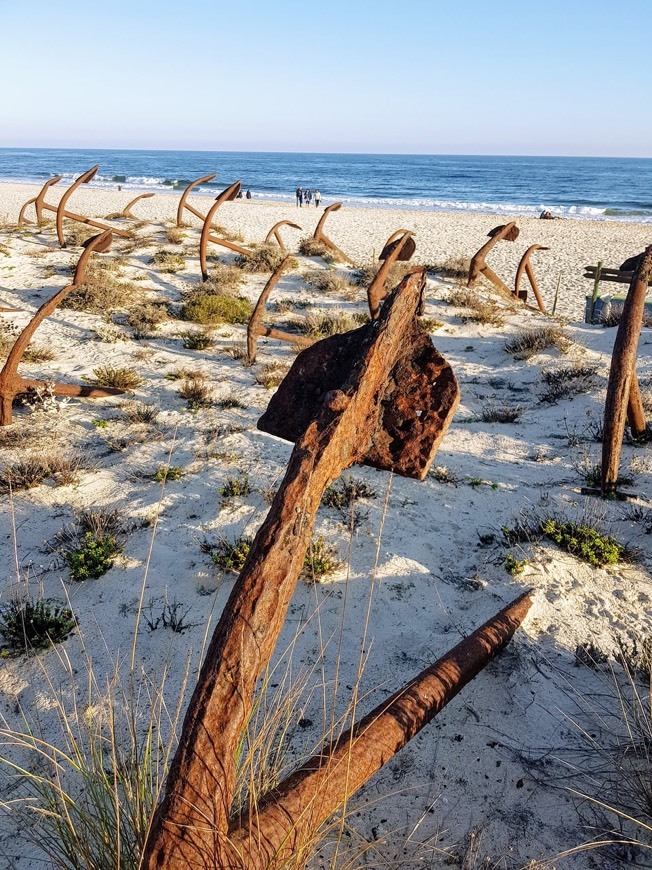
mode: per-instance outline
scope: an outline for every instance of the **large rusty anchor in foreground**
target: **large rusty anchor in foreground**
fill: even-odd
[[[27,201],[20,210],[18,221],[18,226],[22,226],[26,221],[25,214],[29,205],[34,204],[36,214],[37,224],[41,226],[43,209],[56,213],[56,228],[58,240],[62,248],[67,248],[63,228],[63,219],[66,218],[105,231],[109,230],[115,235],[127,238],[129,234],[125,231],[116,228],[112,228],[102,223],[71,211],[66,210],[67,202],[78,187],[82,184],[90,182],[100,168],[96,165],[77,178],[63,194],[57,207],[45,202],[45,196],[49,188],[61,180],[62,176],[56,176],[45,183],[37,196]]]
[[[355,461],[422,480],[426,474],[459,402],[459,388],[451,368],[421,329],[416,317],[425,287],[425,272],[410,274],[388,298],[378,320],[345,334],[330,337],[301,352],[258,423],[260,429],[296,442],[284,478],[216,627],[184,723],[180,742],[168,776],[165,795],[155,814],[141,866],[148,870],[202,868],[268,868],[289,854],[299,854],[332,812],[408,740],[506,644],[528,608],[527,598],[517,601],[355,727],[282,784],[282,792],[248,815],[231,821],[238,747],[252,708],[256,683],[271,657],[302,567],[324,489]]]
[[[294,229],[301,230],[300,226],[288,220],[283,220],[276,223],[269,231],[265,239],[265,244],[271,244],[274,238],[283,252],[287,250],[279,231],[282,226],[288,226]]]
[[[46,381],[22,378],[17,370],[24,354],[36,330],[45,318],[50,315],[66,296],[84,282],[85,270],[89,257],[93,252],[102,253],[109,249],[112,239],[111,231],[107,231],[88,240],[77,264],[73,283],[65,287],[44,303],[38,310],[16,340],[0,373],[0,426],[9,425],[12,421],[12,405],[16,396],[36,388],[43,389],[49,385]],[[97,398],[123,394],[124,390],[113,388],[104,388],[71,384],[55,383],[52,388],[55,395],[76,397]]]
[[[474,287],[481,274],[488,279],[499,291],[510,298],[513,298],[512,291],[492,269],[486,264],[486,256],[497,243],[503,240],[511,242],[516,240],[520,232],[515,222],[511,222],[507,224],[495,227],[488,233],[489,239],[476,253],[471,261],[467,286]]]
[[[220,206],[227,201],[231,201],[236,198],[240,190],[241,184],[240,180],[236,182],[224,190],[217,198],[205,218],[200,239],[200,265],[203,282],[208,279],[207,256],[207,248],[208,242],[219,245],[236,252],[244,256],[250,255],[251,251],[239,245],[215,235],[211,234],[213,217]]]
[[[331,213],[340,209],[343,203],[334,203],[325,209],[314,231],[313,236],[314,240],[320,242],[332,252],[337,258],[350,264],[355,265],[354,261],[350,258],[339,248],[335,244],[323,231],[326,220]]]
[[[604,498],[617,492],[622,443],[627,419],[633,436],[640,438],[646,435],[646,419],[636,371],[637,351],[641,333],[648,283],[652,278],[652,244],[640,257],[630,283],[614,343],[606,396],[602,442],[601,493]]]
[[[387,282],[392,265],[398,261],[409,261],[417,248],[411,231],[400,229],[390,236],[378,258],[382,263],[368,288],[367,292],[368,304],[371,317],[374,321],[379,315],[381,304],[388,294]]]
[[[266,305],[270,295],[285,270],[288,266],[291,259],[288,255],[279,265],[268,280],[257,302],[248,324],[247,333],[247,352],[249,364],[253,365],[256,360],[256,347],[259,336],[267,336],[282,341],[291,343],[299,346],[313,344],[312,339],[298,333],[292,333],[267,326],[261,322],[266,309]]]

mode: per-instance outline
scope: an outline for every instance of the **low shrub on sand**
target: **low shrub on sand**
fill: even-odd
[[[244,255],[241,254],[236,257],[235,262],[236,266],[245,272],[250,273],[273,272],[281,263],[285,259],[286,253],[277,245],[269,244],[254,245],[251,249],[251,253]]]
[[[173,274],[185,269],[185,259],[181,255],[163,250],[161,250],[154,253],[151,261],[161,272]]]
[[[191,321],[202,324],[237,323],[243,324],[248,323],[253,311],[252,305],[246,298],[221,295],[204,294],[196,291],[186,302],[183,306],[181,315],[184,320]]]
[[[92,256],[89,260],[86,269],[85,281],[61,301],[61,307],[76,310],[105,315],[111,311],[127,308],[134,299],[141,291],[137,285],[121,278],[119,269],[112,260],[101,260]]]
[[[567,352],[572,342],[561,328],[553,326],[546,326],[528,330],[516,335],[505,344],[504,348],[507,353],[518,359],[528,359],[542,351],[551,348],[556,348],[563,353]]]

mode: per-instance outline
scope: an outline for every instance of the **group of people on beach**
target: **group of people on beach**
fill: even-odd
[[[313,191],[309,188],[303,189],[299,186],[296,191],[296,201],[297,207],[302,207],[304,203],[309,207],[313,199],[315,207],[319,207],[321,196],[320,192],[317,188]]]

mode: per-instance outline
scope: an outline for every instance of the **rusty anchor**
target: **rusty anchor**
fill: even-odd
[[[350,332],[326,338],[301,352],[258,423],[260,429],[296,442],[282,483],[257,535],[212,638],[185,719],[180,742],[168,776],[165,795],[155,814],[142,861],[143,868],[231,867],[233,858],[229,845],[229,824],[235,785],[237,747],[252,707],[255,684],[271,657],[304,562],[317,511],[325,488],[347,467],[358,462],[423,480],[459,403],[459,389],[453,371],[418,324],[417,315],[425,287],[424,270],[408,275],[386,300],[378,319]]]
[[[251,251],[239,245],[212,234],[211,233],[213,217],[220,206],[227,201],[231,201],[236,198],[241,186],[241,182],[237,181],[224,190],[217,198],[205,218],[200,239],[200,265],[203,282],[209,278],[207,266],[207,246],[208,242],[219,245],[236,252],[244,256],[249,256]]]
[[[180,199],[177,211],[177,226],[184,226],[184,210],[188,211],[196,217],[203,223],[205,220],[205,215],[201,214],[197,209],[187,202],[188,197],[192,190],[203,183],[207,183],[216,178],[216,174],[214,173],[196,179],[188,184],[183,193]]]
[[[148,198],[154,197],[156,193],[150,192],[138,195],[125,206],[120,213],[120,216],[125,219],[131,219],[138,220],[137,216],[132,213],[131,210],[134,205],[141,200]]]
[[[614,343],[606,396],[602,444],[601,483],[601,495],[605,497],[616,494],[625,424],[628,418],[633,437],[643,437],[646,433],[646,420],[636,371],[637,351],[641,333],[648,283],[652,278],[652,244],[639,259],[628,290]]]
[[[276,223],[269,231],[265,239],[265,244],[271,244],[273,239],[275,239],[282,251],[286,251],[287,249],[279,232],[279,229],[283,226],[288,226],[294,229],[301,230],[300,226],[288,220],[283,220]]]
[[[527,277],[537,302],[539,311],[545,314],[546,310],[542,299],[540,293],[530,260],[532,253],[538,250],[546,251],[550,248],[537,244],[533,244],[525,252],[519,263],[516,274],[513,295],[518,299],[527,304],[527,290],[520,291],[519,287],[524,272]]]
[[[267,336],[281,341],[288,342],[299,346],[313,344],[312,339],[297,333],[292,333],[266,326],[262,322],[262,318],[266,310],[266,305],[272,291],[292,259],[288,255],[279,265],[268,280],[255,306],[247,328],[247,351],[249,364],[253,365],[256,360],[256,349],[258,338],[262,336]]]
[[[411,231],[400,229],[390,236],[379,256],[379,260],[384,261],[367,289],[368,304],[372,320],[379,316],[381,302],[388,294],[387,281],[392,265],[398,261],[408,261],[413,255],[416,249],[416,245]]]
[[[486,257],[491,250],[498,242],[503,240],[512,242],[516,240],[520,232],[514,221],[507,224],[495,227],[488,233],[489,239],[476,253],[472,258],[469,271],[467,287],[474,287],[481,274],[487,279],[504,295],[513,298],[512,291],[502,280],[486,263]]]
[[[218,866],[226,868],[269,868],[299,856],[307,856],[321,825],[444,708],[509,642],[527,614],[531,605],[530,592],[525,592],[496,614],[437,661],[369,713],[335,741],[324,745],[319,752],[275,788],[273,792],[232,824],[229,834],[230,859]]]
[[[326,220],[331,213],[337,211],[342,207],[342,203],[334,203],[325,209],[317,225],[313,234],[313,239],[321,243],[330,250],[331,250],[336,257],[352,265],[355,265],[354,261],[350,258],[328,238],[323,231]]]
[[[18,226],[22,226],[26,222],[25,213],[28,206],[34,203],[36,214],[37,224],[41,225],[43,209],[56,213],[56,227],[57,235],[61,248],[67,248],[63,228],[63,219],[66,218],[105,231],[109,230],[115,235],[126,238],[130,235],[125,231],[116,228],[112,228],[102,223],[71,211],[66,210],[67,202],[78,187],[82,184],[90,182],[100,167],[96,165],[76,179],[63,194],[57,206],[53,206],[45,201],[45,196],[50,187],[61,181],[61,176],[56,176],[45,183],[37,196],[27,201],[21,209],[18,221]]]
[[[112,241],[112,231],[106,231],[93,237],[85,242],[83,251],[77,264],[73,283],[60,290],[40,307],[16,340],[0,373],[0,426],[9,425],[12,421],[12,405],[16,396],[27,391],[31,388],[47,388],[47,381],[22,378],[17,370],[24,354],[36,330],[45,318],[50,315],[69,293],[84,282],[85,270],[89,257],[93,252],[102,253],[109,249]],[[123,394],[126,391],[115,388],[104,388],[71,384],[55,383],[52,389],[55,395],[76,397],[97,398]]]

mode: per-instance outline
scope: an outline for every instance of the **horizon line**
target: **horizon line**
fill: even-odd
[[[285,150],[211,149],[185,147],[181,148],[108,147],[94,146],[64,146],[0,145],[0,150],[65,151],[124,151],[170,153],[180,152],[214,154],[254,154],[336,156],[377,156],[400,157],[449,157],[514,158],[559,159],[652,160],[652,156],[632,156],[581,154],[539,154],[452,152],[402,152],[380,151],[319,151]]]

